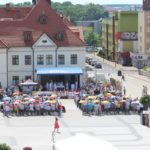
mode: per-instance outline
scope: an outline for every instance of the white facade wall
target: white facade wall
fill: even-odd
[[[1,49],[0,50],[0,81],[3,88],[4,86],[4,89],[7,85],[7,64],[6,60],[7,54],[6,56],[7,50],[8,49],[3,48]]]
[[[141,12],[139,12],[138,15],[138,51],[139,53],[143,53],[144,55],[145,51],[145,33],[148,31],[145,31],[145,13],[147,12],[143,11]]]
[[[65,65],[58,65],[58,67],[81,67],[83,71],[83,75],[80,75],[80,83],[82,86],[85,80],[85,54],[86,48],[82,47],[81,48],[77,47],[62,47],[58,49],[58,55],[62,54],[65,55]],[[71,54],[77,54],[77,64],[71,64]]]
[[[33,49],[34,51],[34,80],[38,79],[37,78],[36,72],[36,68],[43,68],[56,67],[56,48],[57,50],[57,66],[60,67],[81,67],[83,71],[83,75],[80,75],[80,82],[82,85],[84,77],[85,54],[85,49],[84,47],[78,48],[80,47],[59,47],[61,48],[53,47],[48,47],[42,46],[44,47],[36,47],[32,48],[28,47],[12,48],[11,47],[8,51],[8,85],[11,86],[12,84],[12,80],[13,76],[19,76],[19,82],[22,82],[22,80],[25,80],[25,76],[31,76],[33,80]],[[0,58],[4,61],[1,61],[6,63],[0,64],[0,68],[2,68],[1,72],[1,76],[0,79],[3,81],[2,84],[5,87],[7,87],[7,75],[6,52],[3,55],[2,52],[1,50],[1,53]],[[61,54],[65,55],[65,65],[58,65],[58,55]],[[38,65],[37,62],[37,55],[44,55],[44,65]],[[19,65],[12,65],[12,56],[14,55],[18,55],[19,57]],[[51,65],[46,65],[46,55],[52,55],[53,57],[53,64]],[[77,54],[77,64],[71,64],[71,54]],[[31,55],[31,65],[25,65],[25,55]]]
[[[38,47],[40,48],[36,47],[34,49],[34,60],[35,64],[34,62],[35,69],[38,68],[42,68],[55,67],[55,56],[56,58],[55,53],[56,48],[54,47]],[[46,55],[52,55],[53,57],[53,64],[51,65],[46,65]],[[44,55],[44,65],[38,65],[37,62],[37,56],[39,55]]]
[[[33,74],[33,65],[32,61],[33,59],[33,55],[32,48],[27,47],[23,47],[21,48],[10,48],[8,51],[8,84],[9,86],[12,85],[12,80],[13,76],[19,76],[19,82],[22,82],[22,80],[25,80],[25,76],[31,76],[32,78]],[[12,56],[14,55],[18,55],[19,57],[19,65],[12,65]],[[31,55],[31,65],[25,65],[25,55]]]
[[[57,62],[58,66],[59,67],[64,66],[64,67],[68,66],[69,67],[78,67],[76,66],[83,68],[84,68],[85,60],[85,56],[84,58],[85,54],[85,50],[84,50],[82,46],[82,48],[74,47],[64,47],[62,48],[58,48],[58,52],[57,55],[65,55],[65,65],[59,65]],[[73,54],[77,54],[77,64],[71,64],[71,55]]]

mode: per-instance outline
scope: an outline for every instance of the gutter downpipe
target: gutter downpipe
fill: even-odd
[[[33,59],[32,63],[33,63],[33,73],[32,71],[33,75],[32,73],[33,77],[33,81],[34,81],[34,77],[35,73],[34,72],[35,72],[34,68],[35,70],[34,63],[34,49],[35,48],[31,47],[32,51],[32,55]]]
[[[9,85],[8,84],[9,77],[8,72],[8,53],[9,47],[7,47],[6,52],[6,58],[7,68],[6,66],[7,70],[6,68],[7,78],[7,89]]]
[[[58,67],[57,60],[59,59],[57,58],[58,52],[58,45],[55,50],[55,61],[56,59],[55,63],[55,67]]]

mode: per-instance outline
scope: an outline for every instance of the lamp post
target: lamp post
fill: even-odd
[[[96,86],[97,88],[97,69],[95,67],[95,74]]]
[[[104,47],[102,47],[102,53],[103,61],[104,63],[105,52],[104,51]]]

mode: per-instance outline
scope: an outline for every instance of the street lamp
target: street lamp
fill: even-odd
[[[102,48],[102,52],[103,62],[104,62],[105,53],[104,49],[105,50],[103,46]]]

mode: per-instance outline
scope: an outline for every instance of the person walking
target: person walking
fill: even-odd
[[[56,131],[57,133],[61,133],[59,131],[59,127],[58,118],[56,116],[54,124],[54,133]]]
[[[55,130],[57,133],[61,133],[59,131],[59,127],[58,118],[56,116],[54,124],[54,130],[52,132],[52,139],[51,139],[54,144],[55,142]]]

